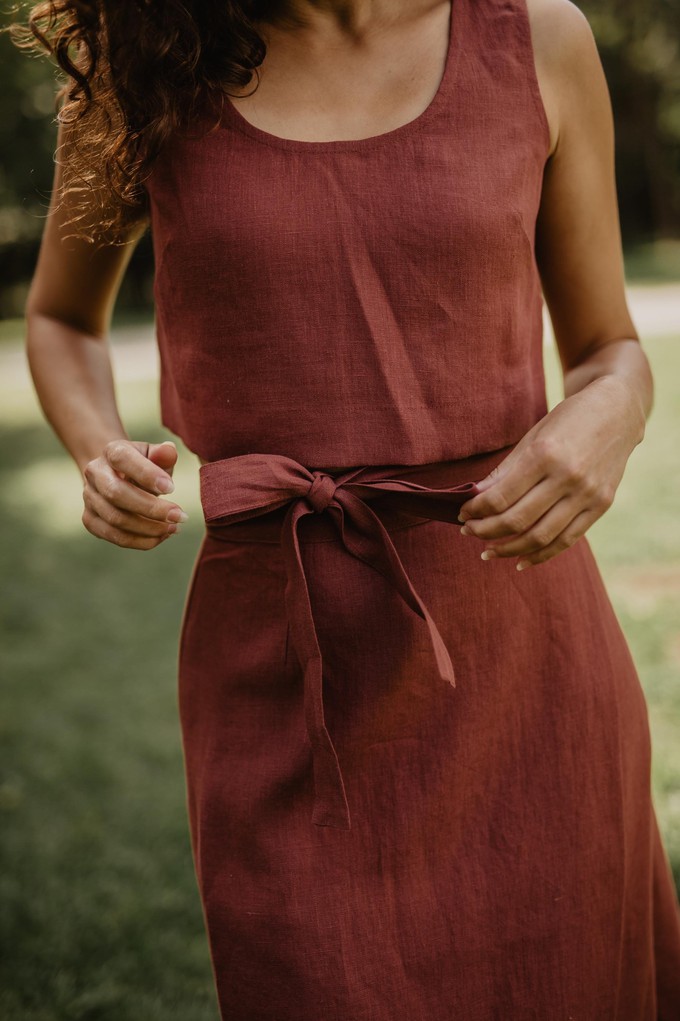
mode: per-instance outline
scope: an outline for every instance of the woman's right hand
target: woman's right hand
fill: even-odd
[[[171,476],[177,459],[177,449],[172,441],[154,444],[119,438],[107,443],[100,456],[88,462],[83,469],[84,483],[83,496],[85,507],[81,518],[85,528],[93,535],[125,548],[145,550],[154,548],[171,535],[179,531],[179,524],[189,518],[179,506],[159,497],[175,490]]]

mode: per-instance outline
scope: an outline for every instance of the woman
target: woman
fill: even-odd
[[[613,164],[613,129],[607,89],[588,22],[568,0],[290,0],[281,3],[187,4],[75,3],[40,4],[34,26],[71,76],[70,103],[86,115],[62,132],[54,195],[27,309],[29,360],[43,409],[84,475],[84,526],[94,535],[126,548],[152,549],[177,532],[185,514],[168,495],[176,449],[129,438],[117,412],[105,339],[113,300],[135,239],[152,226],[163,422],[197,454],[206,527],[187,595],[179,649],[180,702],[193,847],[222,1017],[242,1021],[488,1021],[499,1018],[677,1021],[680,1016],[680,926],[678,905],[651,800],[649,734],[645,696],[584,533],[611,505],[631,452],[643,438],[654,392],[650,370],[626,304]],[[548,413],[543,379],[541,284],[555,326],[566,398]],[[82,45],[69,62],[68,39]]]

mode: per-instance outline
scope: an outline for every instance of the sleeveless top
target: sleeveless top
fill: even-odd
[[[511,446],[547,411],[542,349],[543,299],[535,258],[535,226],[551,137],[536,74],[526,0],[452,0],[446,68],[434,99],[416,119],[382,134],[357,140],[305,141],[282,138],[251,125],[227,98],[215,129],[174,135],[155,162],[147,183],[155,264],[156,333],[159,351],[161,420],[198,456],[209,461],[250,453],[277,453],[311,467],[431,463]]]

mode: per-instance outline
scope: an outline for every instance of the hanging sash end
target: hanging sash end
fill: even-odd
[[[347,830],[351,829],[351,820],[344,782],[335,751],[329,741],[328,752],[315,755],[313,772],[315,793],[312,823],[318,826],[325,826]]]

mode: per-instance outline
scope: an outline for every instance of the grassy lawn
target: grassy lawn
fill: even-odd
[[[181,535],[149,553],[121,550],[91,537],[81,526],[81,483],[76,469],[43,421],[32,390],[19,376],[0,383],[0,408],[3,538],[0,568],[8,592],[1,609],[2,687],[0,693],[2,768],[0,775],[0,937],[4,950],[0,964],[0,1016],[6,1021],[216,1021],[217,1013],[188,839],[175,685],[177,636],[185,589],[202,530],[195,459],[180,446],[176,497],[191,516]],[[638,666],[648,702],[653,733],[655,806],[678,881],[680,874],[680,532],[677,526],[678,481],[669,466],[676,463],[680,404],[680,337],[667,337],[645,344],[657,377],[657,399],[644,444],[634,452],[614,506],[588,533]],[[159,426],[156,384],[138,382],[118,386],[123,416],[133,439],[169,438]],[[560,396],[555,359],[548,351],[551,400]]]
[[[629,246],[623,251],[628,282],[647,283],[677,282],[680,278],[680,239],[673,239],[672,238]]]
[[[0,785],[0,1017],[5,1021],[100,1021],[214,1021],[218,1017],[188,838],[175,690],[176,642],[184,592],[201,531],[196,493],[183,501],[192,517],[183,534],[160,549],[145,553],[118,549],[93,538],[79,525],[81,482],[76,468],[44,424],[30,389],[14,386],[0,389],[0,409],[3,537],[0,568],[8,594],[2,605],[0,724],[2,751]],[[158,425],[155,388],[148,384],[126,384],[119,392],[123,413],[134,436],[167,439]],[[193,481],[195,458],[183,450],[179,499],[186,497]]]

